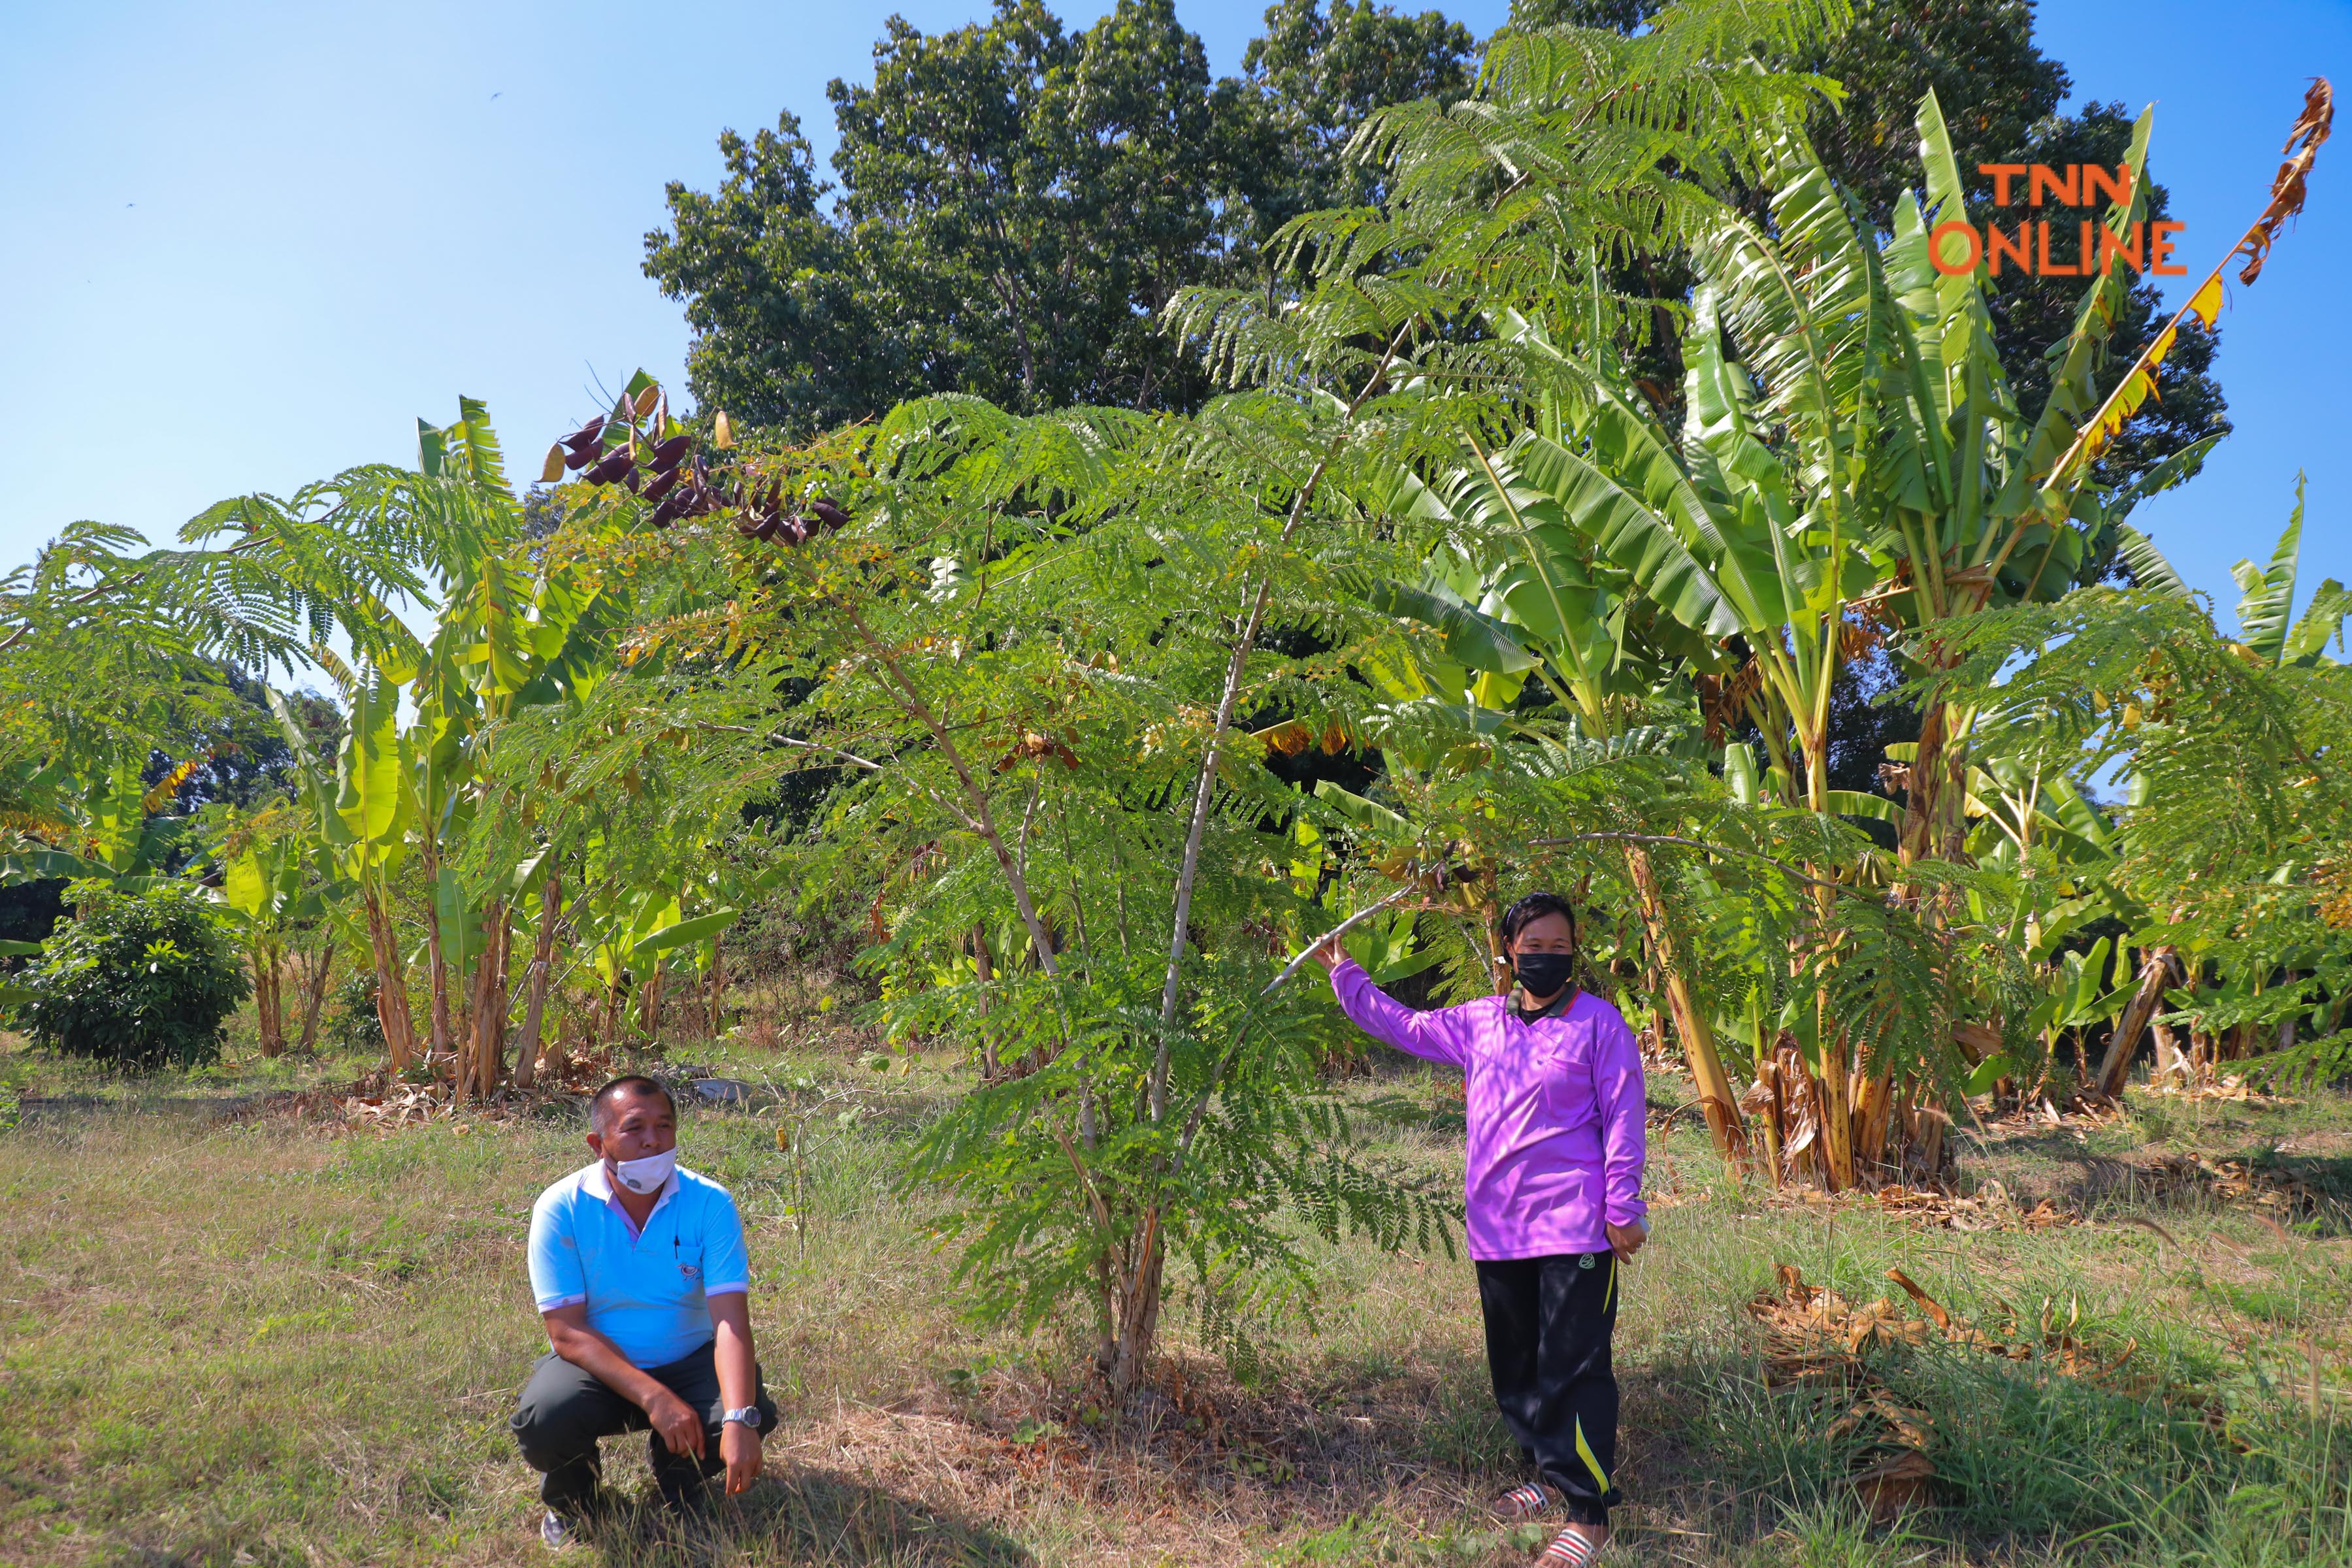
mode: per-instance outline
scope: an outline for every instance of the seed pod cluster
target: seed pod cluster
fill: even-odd
[[[850,522],[849,515],[830,499],[786,500],[782,478],[761,485],[757,477],[713,485],[706,461],[696,454],[697,437],[683,431],[656,438],[673,429],[658,386],[648,382],[634,397],[625,394],[611,414],[596,416],[551,447],[541,480],[551,484],[572,471],[583,482],[598,486],[619,485],[653,507],[647,521],[656,529],[667,529],[678,519],[703,516],[727,508],[737,510],[736,529],[746,539],[794,545]],[[732,446],[730,425],[723,410],[716,417],[714,445],[722,449]]]
[[[737,500],[741,512],[734,523],[739,533],[748,540],[798,545],[829,530],[844,527],[850,520],[848,514],[829,499],[817,498],[808,502],[806,514],[783,499],[782,479],[772,480],[763,491],[754,483]]]
[[[709,482],[707,470],[700,459],[688,460],[696,441],[691,435],[680,433],[652,446],[642,445],[638,431],[625,424],[623,439],[608,447],[604,445],[608,420],[601,415],[557,443],[562,468],[578,471],[583,481],[598,486],[619,484],[655,507],[648,520],[656,529],[666,529],[680,518],[705,515],[729,503]],[[551,474],[558,465],[552,451],[549,466]]]

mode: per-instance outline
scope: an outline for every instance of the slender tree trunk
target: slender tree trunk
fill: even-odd
[[[1181,965],[1190,933],[1190,913],[1204,836],[1225,741],[1231,727],[1249,659],[1261,631],[1274,586],[1274,567],[1270,559],[1231,651],[1216,710],[1201,764],[1178,871],[1160,1014],[1160,1035],[1145,1088],[1146,1115],[1156,1123],[1168,1115],[1169,1037],[1174,1027],[1181,1001]],[[1138,1385],[1154,1348],[1164,1268],[1164,1242],[1158,1203],[1143,1205],[1139,1248],[1124,1286],[1118,1342],[1106,1372],[1113,1390],[1123,1395]],[[1357,411],[1382,383],[1411,327],[1409,323],[1392,337],[1379,364],[1343,412],[1339,426],[1292,502],[1276,545],[1276,553],[1286,547],[1305,519],[1330,464],[1343,447]]]
[[[2173,947],[2158,945],[2145,954],[2137,989],[2116,1024],[2093,1086],[2096,1093],[2111,1101],[2121,1097],[2140,1035],[2159,1008],[2176,955]]]
[[[717,1038],[723,1033],[722,999],[724,984],[723,939],[714,936],[711,961],[706,984],[707,1000],[708,1032],[710,1037]]]
[[[1103,1371],[1111,1388],[1123,1392],[1140,1386],[1156,1343],[1157,1327],[1163,1299],[1165,1248],[1160,1231],[1157,1209],[1149,1212],[1125,1287],[1118,1294],[1116,1336],[1103,1356]]]
[[[543,875],[540,917],[532,959],[528,970],[526,1011],[515,1059],[514,1082],[519,1089],[529,1089],[535,1082],[540,1040],[551,968],[551,957],[561,905],[560,879],[556,868],[551,863]]]
[[[310,965],[304,997],[299,1049],[305,1053],[313,1052],[316,1047],[335,943],[331,936],[321,942],[315,958]]]

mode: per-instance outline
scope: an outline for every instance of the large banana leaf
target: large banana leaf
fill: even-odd
[[[2331,637],[2336,641],[2339,652],[2345,651],[2344,622],[2352,613],[2352,595],[2341,582],[2332,578],[2324,581],[2307,609],[2286,637],[2282,649],[2282,659],[2288,664],[2306,666],[2321,662],[2322,651]]]
[[[380,675],[355,686],[352,694],[349,728],[339,756],[334,809],[325,825],[331,842],[378,848],[398,843],[410,795],[405,785],[404,745],[398,730],[398,689]]]
[[[2170,563],[2147,537],[2128,524],[2117,525],[2118,551],[2131,568],[2139,588],[2182,599],[2190,597],[2190,590]]]
[[[1374,611],[1417,621],[1440,633],[1445,658],[1470,669],[1504,675],[1534,668],[1537,661],[1501,622],[1465,604],[1440,584],[1410,585],[1385,578],[1360,584],[1359,597]]]
[[[2099,406],[2102,394],[2095,378],[2106,357],[2107,345],[2136,278],[2120,254],[2086,289],[2077,311],[2076,321],[2053,374],[2049,399],[2010,473],[1997,510],[2003,518],[2019,517],[2033,501],[2033,489],[2043,482],[2066,449],[2074,444],[2078,427]],[[2153,121],[2152,104],[2136,121],[2125,158],[2132,193],[2127,205],[2111,205],[2104,218],[2106,228],[2121,238],[2129,237],[2134,224],[2145,219],[2147,206],[2145,165]]]
[[[2299,473],[2294,508],[2267,568],[2259,568],[2250,560],[2241,560],[2231,570],[2242,593],[2236,610],[2242,641],[2267,664],[2283,663],[2297,582],[2300,540],[2304,518],[2305,479]]]
[[[704,941],[724,931],[740,918],[740,911],[732,908],[723,908],[698,916],[667,924],[639,938],[631,948],[631,959],[640,961],[672,949]]]
[[[1317,781],[1313,792],[1317,798],[1334,807],[1344,816],[1360,826],[1394,831],[1409,831],[1410,825],[1405,818],[1391,809],[1328,781]]]

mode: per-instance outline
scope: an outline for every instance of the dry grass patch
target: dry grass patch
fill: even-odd
[[[1626,1398],[1622,1560],[1710,1564],[2127,1562],[2347,1563],[2346,1330],[2352,1263],[2320,1214],[2279,1223],[2211,1191],[2092,1192],[2096,1161],[2153,1162],[2162,1145],[2003,1149],[2002,1179],[2017,1194],[2080,1194],[2084,1224],[1969,1232],[1878,1204],[1808,1205],[1725,1189],[1687,1129],[1664,1134],[1657,1173],[1678,1196],[1629,1282],[1618,1350]],[[142,1086],[47,1082],[0,1152],[0,1562],[44,1564],[535,1563],[535,1486],[503,1429],[515,1387],[541,1343],[521,1270],[527,1208],[541,1185],[584,1159],[572,1121],[556,1111],[353,1133],[272,1110],[255,1093],[301,1086],[278,1069]],[[1181,1314],[1160,1384],[1129,1411],[1105,1409],[1072,1331],[1019,1338],[964,1320],[950,1265],[928,1237],[929,1199],[894,1188],[898,1148],[955,1080],[933,1069],[884,1078],[831,1053],[785,1056],[714,1046],[690,1054],[782,1093],[781,1106],[688,1117],[685,1157],[736,1190],[752,1227],[761,1356],[785,1415],[755,1494],[683,1528],[648,1518],[603,1549],[604,1562],[654,1564],[1504,1563],[1525,1560],[1538,1533],[1493,1531],[1475,1507],[1515,1473],[1507,1436],[1490,1411],[1469,1265],[1344,1246],[1318,1250],[1319,1301],[1251,1331],[1244,1382]],[[2038,1323],[2045,1300],[2086,1340],[2135,1345],[2133,1367],[2215,1393],[2222,1428],[2029,1365],[1909,1342],[1862,1347],[1855,1385],[1926,1421],[1934,1473],[1898,1521],[1872,1522],[1853,1485],[1885,1423],[1852,1421],[1852,1391],[1772,1387],[1749,1302],[1783,1264],[1862,1301],[1896,1268],[1965,1318]],[[1391,1154],[1442,1166],[1457,1158],[1442,1085],[1411,1071],[1359,1086]],[[2268,1143],[2328,1148],[2333,1102],[2258,1128],[2221,1156],[2264,1168]],[[625,1489],[646,1487],[641,1444],[615,1445],[610,1473]],[[820,1102],[786,1154],[772,1137],[778,1113]]]

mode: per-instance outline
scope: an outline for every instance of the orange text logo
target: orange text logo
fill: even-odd
[[[2103,276],[2119,257],[2136,273],[2185,277],[2186,268],[2171,260],[2183,223],[2133,221],[2124,234],[2085,216],[2076,220],[2021,219],[2009,230],[1997,220],[1981,230],[1958,218],[1937,225],[1930,236],[1930,258],[1936,269],[1946,276],[1970,273],[1981,263],[1997,278],[2008,264],[2029,275],[2068,277]],[[2104,198],[2118,210],[2129,210],[2133,179],[2128,166],[2066,165],[2060,169],[2042,164],[1980,163],[1979,172],[1993,180],[1995,205],[2007,209],[2022,197],[2029,207],[2091,208]]]

